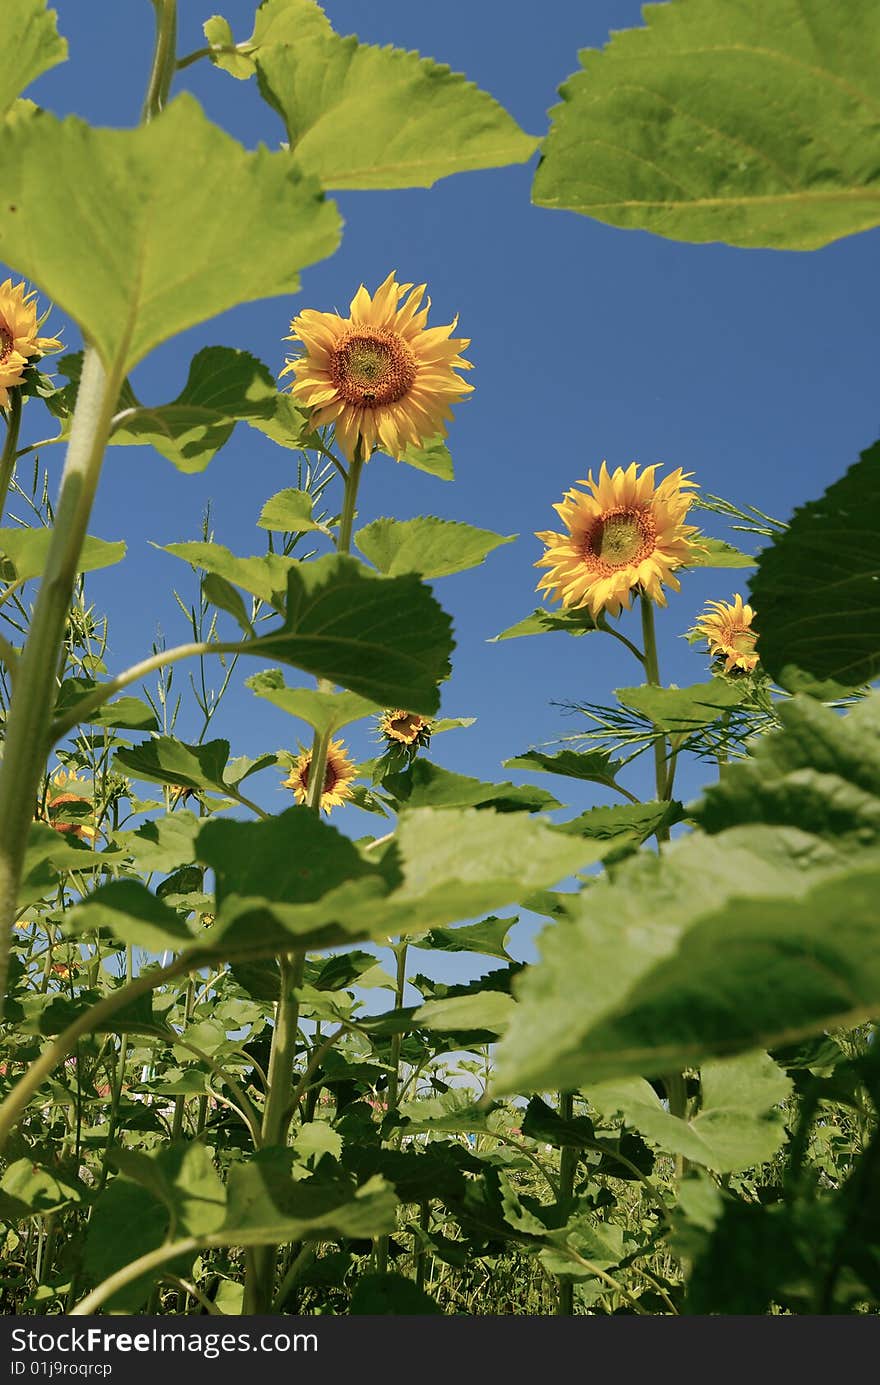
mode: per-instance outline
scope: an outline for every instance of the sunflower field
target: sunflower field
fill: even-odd
[[[346,34],[315,0],[263,0],[245,25],[174,0],[107,5],[151,40],[121,58],[117,80],[142,112],[116,129],[52,110],[76,22],[72,0],[10,0],[0,7],[0,1004],[0,1286],[4,1315],[875,1315],[880,1298],[880,694],[880,444],[867,435],[791,514],[769,515],[773,501],[669,459],[604,460],[585,383],[578,435],[562,437],[528,373],[511,369],[503,408],[546,419],[529,446],[530,530],[517,538],[476,525],[457,458],[486,358],[529,330],[539,271],[505,262],[503,213],[489,230],[512,313],[491,343],[470,335],[467,293],[422,271],[416,225],[401,269],[317,271],[394,190],[418,189],[425,241],[448,179],[472,186],[514,169],[497,194],[531,201],[529,226],[564,226],[574,263],[597,221],[607,246],[636,231],[651,255],[677,243],[727,246],[745,275],[775,252],[796,252],[806,275],[825,247],[880,226],[880,8],[870,0],[667,0],[558,71],[546,128],[528,134],[489,91],[430,56]],[[534,594],[516,619],[483,629],[479,653],[508,743],[494,775],[473,774],[490,730],[449,689],[471,654],[468,611],[500,563]],[[234,434],[246,444],[233,498],[194,521],[187,495]],[[526,683],[546,705],[565,666],[577,691],[549,740],[517,719]],[[266,299],[279,327],[259,358],[229,328]],[[111,486],[131,489],[125,537],[102,538]],[[262,141],[252,150],[205,112],[246,109]],[[446,515],[411,514],[416,485],[445,492]],[[143,365],[155,352],[168,390],[144,403]],[[253,536],[236,550],[219,541],[242,514]],[[452,621],[444,579],[464,595]],[[514,458],[504,491],[527,484]],[[699,670],[680,687],[668,668]]]

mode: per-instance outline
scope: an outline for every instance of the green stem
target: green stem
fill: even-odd
[[[156,34],[152,65],[141,115],[141,124],[148,124],[160,114],[167,102],[176,66],[177,10],[177,0],[153,0],[156,16]]]
[[[6,732],[5,754],[0,772],[0,1007],[5,996],[11,928],[14,923],[25,848],[40,778],[45,764],[47,735],[55,693],[55,675],[64,638],[67,617],[110,426],[122,378],[119,366],[107,373],[93,348],[85,352],[81,380],[65,463],[51,543],[27,641],[20,656]]]
[[[16,451],[20,429],[22,410],[21,390],[17,388],[10,391],[6,429],[6,436],[0,463],[0,520],[3,515],[7,496],[14,472],[16,460]]]
[[[399,1095],[399,1073],[402,1036],[399,1032],[391,1037],[390,1068],[387,1090],[387,1113],[389,1114],[398,1107]],[[407,941],[401,939],[394,947],[396,965],[395,1010],[403,1007],[406,982],[406,965],[408,948]],[[378,1273],[384,1273],[387,1269],[390,1241],[390,1237],[386,1235],[380,1238],[376,1247],[376,1260]]]
[[[661,687],[656,639],[653,604],[643,592],[639,598],[644,645],[644,660],[647,682],[653,686]],[[656,793],[658,801],[666,801],[667,773],[667,744],[665,735],[660,735],[655,739],[653,747],[654,753]],[[669,827],[663,826],[658,829],[656,836],[659,844],[669,839]]]
[[[568,1217],[574,1197],[574,1181],[578,1158],[578,1151],[574,1146],[563,1145],[560,1150],[559,1171],[559,1188],[558,1203]],[[574,1312],[574,1283],[570,1277],[561,1277],[558,1281],[558,1293],[557,1316],[572,1316]],[[559,1102],[559,1115],[562,1122],[569,1122],[574,1118],[573,1093],[560,1093]]]

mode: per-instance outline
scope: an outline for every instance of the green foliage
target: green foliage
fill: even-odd
[[[381,710],[378,704],[355,693],[345,692],[330,693],[308,688],[292,688],[285,685],[283,676],[279,670],[266,670],[247,679],[246,684],[254,693],[280,709],[305,722],[321,734],[333,734],[349,723]]]
[[[17,529],[5,528],[0,531],[0,551],[8,561],[8,567],[4,575],[10,580],[26,581],[40,575],[44,569],[52,537],[51,530],[39,528]],[[86,536],[79,556],[78,569],[82,572],[92,571],[116,564],[125,557],[126,545],[123,541],[110,542],[90,536]]]
[[[686,242],[721,241],[738,246],[806,250],[879,224],[880,214],[875,110],[880,91],[874,58],[880,38],[880,19],[872,0],[853,0],[842,23],[837,0],[776,0],[770,11],[764,0],[677,0],[645,7],[647,27],[617,33],[603,52],[583,51],[582,70],[564,84],[535,180],[533,196],[538,205],[580,212],[616,226],[645,229]]]
[[[258,527],[269,531],[298,533],[311,532],[328,532],[326,525],[315,521],[312,516],[314,499],[307,492],[296,489],[285,489],[270,498],[263,507],[257,522]]]
[[[333,252],[339,237],[337,210],[283,153],[248,152],[205,118],[193,97],[183,94],[148,126],[132,130],[94,130],[73,116],[61,121],[44,112],[12,125],[0,144],[0,170],[5,196],[16,208],[0,227],[0,256],[42,288],[80,327],[106,363],[129,369],[164,340],[241,302],[297,289],[297,270]],[[188,247],[200,244],[200,256],[194,260]],[[92,214],[95,207],[102,208],[99,223]]]
[[[720,716],[743,703],[748,696],[748,688],[740,684],[712,678],[712,681],[685,688],[645,686],[617,689],[616,695],[622,704],[633,709],[648,719],[658,730],[675,735],[685,735],[715,722]]]
[[[0,18],[0,114],[4,113],[19,94],[41,73],[67,58],[67,42],[57,34],[55,11],[46,9],[46,0],[16,0],[15,5],[5,7],[5,11]]]
[[[880,441],[861,454],[859,461],[819,499],[797,509],[789,527],[759,555],[758,569],[751,583],[762,664],[773,678],[787,683],[800,669],[819,679],[834,679],[850,688],[872,680],[880,671],[880,584],[877,580],[877,536],[880,525]]]
[[[527,161],[539,142],[524,133],[492,97],[447,67],[403,50],[359,44],[356,38],[323,33],[314,24],[292,43],[263,45],[256,57],[261,93],[284,121],[290,148],[300,165],[330,189],[366,189],[427,187],[449,174]]]
[[[581,635],[600,628],[589,611],[585,608],[570,610],[549,611],[539,607],[529,616],[492,638],[492,642],[532,635],[561,631],[574,635]]]
[[[512,542],[515,536],[504,537],[466,524],[424,516],[404,522],[386,518],[375,520],[356,535],[357,546],[367,559],[386,575],[395,576],[404,573],[415,573],[428,580],[456,573],[481,564],[490,552],[501,545]]]

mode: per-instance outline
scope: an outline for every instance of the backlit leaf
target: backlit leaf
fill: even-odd
[[[0,114],[4,113],[18,95],[38,76],[67,57],[67,42],[57,34],[55,10],[46,9],[46,0],[16,0],[4,6],[0,18]]]
[[[357,533],[355,540],[360,551],[383,573],[393,576],[405,573],[415,573],[427,580],[463,571],[481,564],[492,550],[513,540],[514,536],[506,537],[462,523],[426,516],[407,521],[384,518],[376,520]]]

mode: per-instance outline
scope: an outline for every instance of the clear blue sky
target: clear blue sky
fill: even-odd
[[[530,206],[531,165],[449,178],[430,190],[342,194],[338,199],[347,226],[335,257],[304,272],[300,295],[245,306],[175,340],[137,368],[135,384],[144,401],[160,402],[178,392],[194,351],[213,342],[247,348],[278,371],[290,315],[304,307],[344,307],[362,279],[371,289],[394,267],[403,279],[428,282],[436,324],[460,314],[460,331],[472,339],[474,396],[459,412],[449,436],[458,478],[451,486],[381,458],[369,464],[360,519],[433,513],[521,537],[474,571],[436,583],[435,591],[454,619],[458,647],[442,713],[477,716],[476,727],[435,740],[436,758],[449,767],[489,779],[508,777],[501,760],[577,727],[553,702],[607,699],[611,688],[639,681],[623,649],[608,638],[553,635],[492,645],[487,639],[535,607],[535,529],[553,527],[551,504],[592,466],[658,462],[692,471],[705,488],[784,517],[835,479],[880,432],[877,391],[878,231],[805,254],[685,245]],[[212,501],[217,539],[239,553],[262,551],[254,523],[265,498],[292,481],[289,455],[242,425],[203,475],[186,478],[148,449],[115,449],[109,454],[91,532],[130,544],[126,564],[90,581],[90,593],[111,615],[114,671],[145,653],[159,624],[170,644],[187,635],[169,589],[189,581],[185,566],[147,546],[197,536],[201,511]],[[402,0],[328,0],[325,8],[337,31],[420,51],[461,71],[500,100],[529,133],[543,134],[558,84],[576,68],[579,48],[603,46],[610,31],[639,23],[637,0],[555,0],[538,8],[489,0],[449,0],[435,5]],[[149,65],[153,12],[148,0],[54,0],[71,61],[43,76],[28,93],[53,111],[109,125],[135,124]],[[705,676],[705,657],[680,639],[707,597],[728,598],[745,575],[720,571],[690,575],[659,621],[663,679],[684,684]],[[280,122],[247,85],[200,63],[182,75],[210,115],[250,147],[283,139]],[[244,690],[231,694],[214,732],[229,736],[235,754],[274,749],[306,731]],[[197,47],[213,1],[181,0],[181,52]],[[577,811],[605,799],[599,789],[540,778]],[[244,0],[217,0],[239,39],[250,35],[253,9]],[[333,819],[358,835],[375,822],[350,809]],[[286,805],[270,770],[258,796],[273,809]],[[367,730],[351,737],[356,755],[375,753]],[[649,797],[648,765],[630,783]],[[699,787],[699,768],[681,783],[686,797]],[[75,345],[75,331],[54,314],[51,322]],[[45,453],[57,479],[61,449]]]

